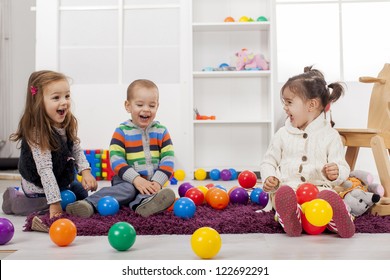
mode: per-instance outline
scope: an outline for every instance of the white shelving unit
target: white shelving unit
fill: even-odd
[[[274,129],[273,118],[273,77],[275,72],[272,55],[273,46],[272,1],[238,0],[225,1],[221,0],[192,0],[192,56],[191,99],[193,107],[197,109],[201,115],[216,115],[216,120],[196,120],[194,114],[192,123],[193,171],[199,168],[204,168],[207,172],[214,168],[222,169],[227,168],[235,168],[238,172],[247,169],[254,171],[259,171],[260,162],[268,146]],[[223,62],[235,67],[235,53],[244,48],[256,54],[261,52],[270,63],[270,70],[262,71],[202,71],[208,68],[218,68]],[[241,22],[237,21],[243,16],[254,18],[255,22]],[[233,17],[236,22],[223,22],[227,16]],[[269,21],[255,21],[260,16],[265,16]]]

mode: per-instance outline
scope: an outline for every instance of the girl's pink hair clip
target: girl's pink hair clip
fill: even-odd
[[[30,87],[30,91],[33,97],[38,91],[38,89],[36,87],[32,86]]]

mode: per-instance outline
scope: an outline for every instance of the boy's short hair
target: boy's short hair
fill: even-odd
[[[134,92],[135,88],[139,87],[150,88],[154,88],[158,90],[158,89],[157,85],[153,82],[149,80],[145,79],[137,79],[139,80],[135,80],[128,86],[127,91],[127,100],[131,100]]]

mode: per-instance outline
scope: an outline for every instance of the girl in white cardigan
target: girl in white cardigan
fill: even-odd
[[[344,89],[340,83],[327,84],[322,73],[307,66],[304,73],[290,78],[281,89],[281,96],[287,116],[285,126],[279,129],[274,136],[261,164],[261,176],[264,180],[263,189],[271,194],[272,201],[280,222],[288,236],[299,236],[302,232],[301,212],[295,192],[299,185],[306,182],[316,185],[319,191],[318,197],[327,201],[333,207],[333,219],[328,225],[329,229],[338,233],[340,237],[348,238],[353,236],[355,232],[355,227],[352,219],[341,197],[332,188],[340,184],[348,178],[350,170],[344,156],[344,148],[338,133],[333,127],[333,122],[326,120],[325,110],[331,103],[336,101],[344,94]]]

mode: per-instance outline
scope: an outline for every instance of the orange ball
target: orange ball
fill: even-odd
[[[173,209],[175,202],[179,199],[176,197],[174,202],[172,204],[167,210],[168,211],[173,211]]]
[[[209,205],[215,209],[221,210],[222,209],[226,208],[229,203],[229,196],[226,191],[223,190],[218,188],[216,188],[212,190],[209,190],[210,194],[208,200]]]
[[[209,188],[206,194],[205,199],[206,203],[209,204],[210,204],[209,202],[211,194],[213,190],[218,189],[217,187],[213,187]]]
[[[224,21],[225,22],[235,22],[234,18],[230,16],[229,16],[225,18]]]
[[[62,218],[57,220],[50,226],[49,233],[51,240],[57,245],[61,247],[66,246],[72,243],[75,238],[77,234],[77,229],[74,223],[70,220],[65,218]]]

